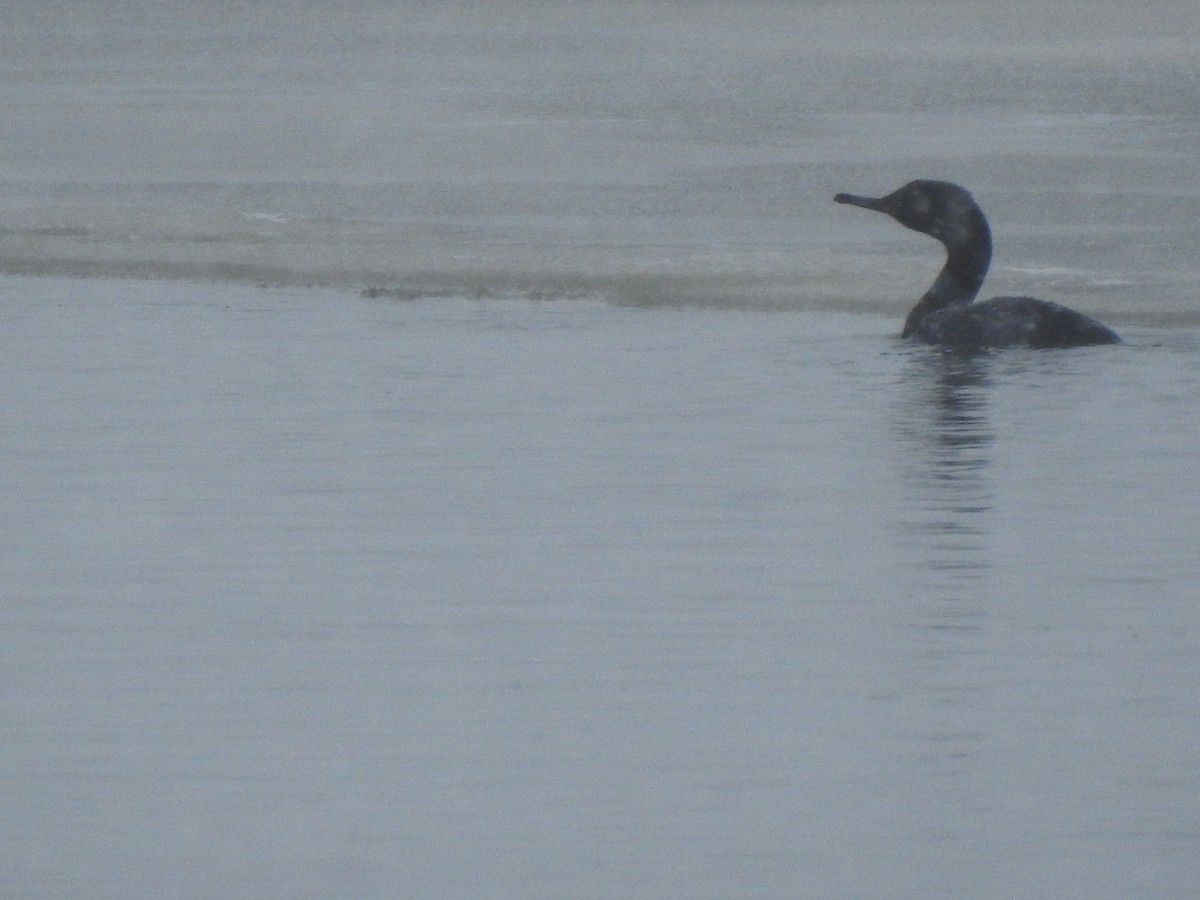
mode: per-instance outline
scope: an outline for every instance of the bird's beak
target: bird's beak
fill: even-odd
[[[841,204],[846,204],[856,206],[875,211],[885,212],[882,203],[883,198],[873,198],[843,193],[839,193],[835,196],[834,201]]]

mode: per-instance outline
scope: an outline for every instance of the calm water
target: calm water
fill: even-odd
[[[104,9],[15,1],[0,11],[0,82],[8,110],[0,182],[0,530],[0,847],[0,896],[97,897],[1189,897],[1200,875],[1200,630],[1196,607],[1200,568],[1200,272],[1194,237],[1200,214],[1200,14],[1191,3],[1143,9],[946,4],[407,5],[106,4]],[[991,217],[998,250],[987,293],[1029,291],[1104,315],[1128,340],[1118,347],[953,357],[899,341],[898,322],[941,264],[937,246],[886,221],[832,205],[836,191],[884,192],[915,176],[950,177],[970,186]]]
[[[991,218],[997,246],[990,292],[1043,294],[1119,322],[1197,324],[1195,234],[1200,211],[1200,8],[1191,0],[1145,4],[987,3],[893,0],[865,9],[843,2],[403,4],[399,3],[196,2],[185,7],[144,0],[87,5],[11,0],[0,11],[0,85],[7,115],[0,184],[0,272],[41,274],[159,276],[475,295],[593,293],[637,303],[871,310],[899,318],[933,278],[941,250],[927,238],[830,202],[837,191],[879,195],[917,176],[958,180],[974,192]]]
[[[4,280],[4,582],[3,892],[21,896],[963,896],[1186,896],[1196,881],[1200,673],[1196,614],[1200,333],[1135,330],[1122,347],[954,359],[900,343],[889,319],[829,314],[645,310],[585,302],[383,301],[316,291],[111,282]]]

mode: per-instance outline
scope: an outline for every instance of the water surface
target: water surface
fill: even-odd
[[[0,894],[32,897],[1187,897],[1197,882],[1200,659],[1196,617],[1200,356],[1198,6],[949,3],[462,4],[54,3],[13,0],[0,9],[0,87],[7,109],[0,177],[0,530],[0,790]],[[1031,293],[1100,315],[1127,339],[1118,347],[957,357],[900,342],[898,326],[942,261],[933,241],[831,203],[835,192],[883,193],[917,176],[965,183],[988,211],[998,248],[985,294]]]
[[[5,890],[27,896],[700,896],[1185,896],[1195,879],[1199,661],[1195,609],[1197,342],[1194,331],[1134,331],[1125,346],[956,358],[900,342],[887,318],[812,313],[648,310],[592,302],[390,301],[320,291],[9,278],[4,283],[5,584],[3,679]]]

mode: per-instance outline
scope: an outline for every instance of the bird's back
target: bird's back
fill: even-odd
[[[925,316],[912,329],[911,336],[922,342],[960,348],[994,348],[1022,346],[1036,348],[1061,348],[1090,345],[1119,343],[1120,339],[1115,333],[1098,321],[1059,304],[1023,296],[1004,296],[977,303],[951,305]]]

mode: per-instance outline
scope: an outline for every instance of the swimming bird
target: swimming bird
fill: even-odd
[[[908,315],[901,335],[929,344],[972,349],[1009,347],[1058,348],[1121,342],[1119,337],[1103,323],[1061,305],[1025,296],[1001,296],[978,303],[972,302],[981,288],[991,260],[992,244],[990,229],[983,212],[968,191],[954,183],[918,179],[879,199],[839,192],[834,201],[886,213],[910,229],[932,236],[944,245],[947,252],[946,264],[932,285]]]

